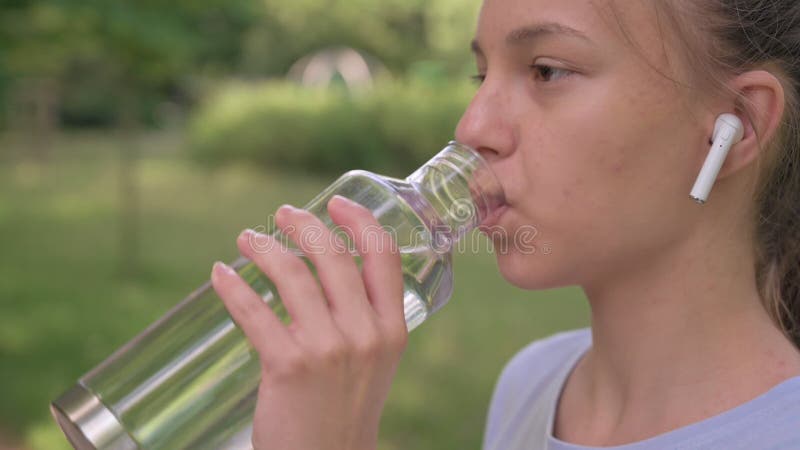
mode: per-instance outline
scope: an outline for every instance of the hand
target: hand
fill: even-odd
[[[380,416],[407,339],[403,302],[403,282],[399,254],[388,232],[380,227],[368,209],[336,195],[328,204],[329,216],[349,235],[362,257],[361,272],[344,244],[316,217],[304,210],[283,206],[276,213],[276,224],[309,258],[317,270],[318,283],[304,262],[272,238],[246,229],[236,241],[241,254],[255,263],[273,282],[292,320],[288,326],[283,324],[261,298],[228,266],[217,262],[212,271],[212,284],[231,315],[259,354],[262,374],[253,426],[253,445],[256,450],[372,450],[376,448]],[[250,243],[256,238],[270,250],[255,252]]]

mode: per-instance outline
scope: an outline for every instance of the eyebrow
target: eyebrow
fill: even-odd
[[[578,38],[587,42],[592,43],[588,36],[582,32],[562,24],[555,22],[544,22],[521,27],[510,32],[505,39],[507,45],[512,46],[542,38],[547,36],[560,35],[564,35]],[[477,39],[473,39],[470,46],[474,53],[483,53]]]

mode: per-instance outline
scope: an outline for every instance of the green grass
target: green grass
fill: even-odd
[[[234,238],[242,228],[260,225],[281,203],[303,204],[332,180],[274,171],[267,173],[240,166],[209,170],[196,167],[180,157],[180,135],[166,133],[147,136],[142,142],[145,151],[138,169],[141,208],[139,216],[140,270],[133,278],[119,275],[123,256],[119,250],[118,153],[122,141],[113,135],[80,135],[61,137],[46,164],[25,162],[18,140],[0,141],[0,327],[0,429],[11,430],[32,449],[53,450],[69,448],[49,416],[48,403],[83,374],[205,280],[214,259],[231,260],[236,256]],[[588,312],[581,293],[576,289],[528,293],[507,285],[497,273],[493,255],[457,255],[455,293],[449,305],[413,332],[386,406],[381,432],[381,449],[456,449],[480,447],[487,405],[497,376],[505,362],[526,343],[556,331],[586,325]]]

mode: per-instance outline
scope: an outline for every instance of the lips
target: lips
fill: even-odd
[[[490,228],[497,225],[501,217],[509,208],[509,204],[504,204],[499,207],[493,210],[481,223],[478,228],[482,231],[486,232]]]

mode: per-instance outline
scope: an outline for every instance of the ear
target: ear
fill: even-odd
[[[738,94],[733,106],[734,112],[741,120],[744,125],[744,134],[742,140],[731,148],[717,178],[723,178],[738,171],[754,162],[766,148],[778,129],[782,118],[785,106],[785,96],[783,87],[777,77],[765,70],[756,70],[746,72],[732,79],[729,84]]]

